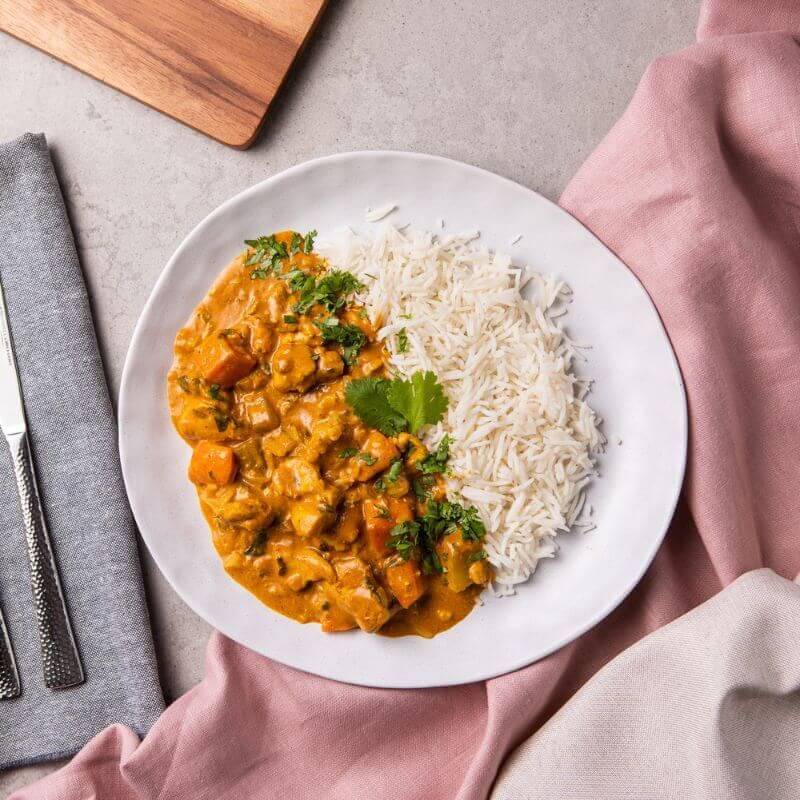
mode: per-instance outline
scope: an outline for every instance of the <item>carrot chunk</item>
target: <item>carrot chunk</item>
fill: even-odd
[[[218,443],[204,440],[198,443],[193,452],[189,468],[189,479],[197,485],[214,484],[220,486],[230,484],[235,479],[237,468],[237,462],[235,454],[232,448]]]
[[[407,609],[425,593],[425,583],[417,561],[410,560],[388,567],[385,574],[388,586],[402,607]]]
[[[233,345],[223,336],[212,334],[201,344],[200,363],[204,379],[209,383],[228,388],[247,375],[255,368],[257,361],[254,357],[242,349]]]
[[[388,553],[387,542],[395,522],[385,504],[380,503],[371,499],[365,499],[362,505],[365,537],[372,552],[378,557],[382,557]]]

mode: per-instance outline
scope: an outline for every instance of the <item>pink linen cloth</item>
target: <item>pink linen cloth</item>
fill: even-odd
[[[797,531],[800,509],[800,48],[791,35],[800,32],[800,3],[708,0],[702,7],[697,44],[650,65],[626,113],[571,182],[561,204],[604,240],[639,276],[657,305],[675,348],[687,386],[691,422],[688,472],[682,501],[665,542],[640,586],[608,619],[574,643],[530,667],[483,684],[422,691],[375,690],[342,685],[291,670],[214,634],[208,647],[206,676],[201,684],[171,705],[143,741],[121,725],[104,730],[62,770],[13,795],[14,800],[183,798],[204,799],[264,798],[470,800],[485,797],[505,755],[539,726],[606,662],[638,639],[696,606],[745,572],[764,565],[791,579],[800,571]]]

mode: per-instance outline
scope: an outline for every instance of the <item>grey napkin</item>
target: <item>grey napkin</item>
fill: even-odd
[[[8,450],[0,438],[0,600],[17,656],[23,691],[21,698],[0,702],[0,769],[73,754],[106,725],[123,722],[143,736],[163,709],[132,518],[125,496],[117,451],[115,422],[97,344],[84,281],[63,200],[44,136],[27,134],[0,147],[0,269],[20,373],[41,494],[70,615],[86,675],[85,685],[55,692],[44,688],[20,508]]]
[[[800,587],[764,568],[746,574],[709,601],[632,646],[603,668],[547,723],[509,757],[498,778],[490,800],[734,800],[796,800],[800,795],[800,662]]]

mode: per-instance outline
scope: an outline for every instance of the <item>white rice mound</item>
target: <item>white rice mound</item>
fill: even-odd
[[[406,377],[419,370],[433,370],[450,400],[445,419],[425,432],[426,443],[433,448],[447,432],[452,438],[448,491],[476,507],[487,528],[485,548],[495,571],[494,591],[499,595],[514,594],[514,586],[529,579],[540,559],[556,555],[555,536],[573,527],[586,530],[593,526],[585,505],[585,490],[595,471],[595,457],[605,444],[598,417],[585,400],[590,382],[573,374],[576,346],[563,331],[559,319],[566,311],[570,291],[563,281],[512,265],[509,256],[490,252],[476,243],[477,235],[447,236],[386,225],[373,237],[363,237],[347,229],[317,247],[334,268],[350,270],[368,286],[360,296],[373,319],[381,322],[379,337],[385,339],[396,371]],[[409,352],[397,353],[397,332],[406,328]],[[525,300],[519,292],[528,285]]]

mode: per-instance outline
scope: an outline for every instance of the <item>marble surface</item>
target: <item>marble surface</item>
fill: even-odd
[[[231,195],[288,166],[318,156],[355,149],[403,149],[444,155],[488,168],[556,199],[571,175],[624,110],[647,63],[660,54],[691,44],[700,0],[498,0],[332,0],[316,34],[275,105],[255,146],[245,153],[226,148],[26,46],[0,33],[0,142],[28,131],[45,131],[54,152],[85,270],[112,392],[116,396],[127,346],[137,317],[161,269],[180,240],[204,216]],[[209,627],[186,608],[143,553],[148,593],[166,699],[180,696],[200,679]],[[1,798],[52,769],[53,764],[0,773]]]

